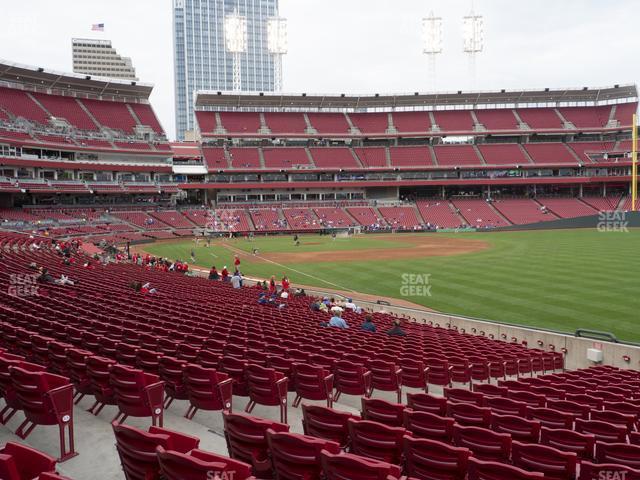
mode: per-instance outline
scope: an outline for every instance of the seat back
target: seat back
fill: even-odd
[[[580,467],[580,472],[578,480],[588,480],[599,479],[612,480],[616,479],[633,480],[640,480],[640,470],[627,466],[619,464],[615,464],[605,463],[597,464],[587,461],[582,461]]]
[[[268,444],[266,438],[266,431],[270,429],[275,432],[289,432],[289,425],[267,420],[260,419],[246,415],[231,413],[223,411],[223,416],[226,442],[230,457],[249,464],[253,467],[255,475],[268,474],[272,468],[270,459],[268,455]]]
[[[164,387],[166,392],[169,397],[181,400],[185,400],[188,398],[184,384],[184,369],[188,363],[184,360],[182,360],[169,356],[163,356],[159,358],[158,369],[159,378],[165,382]]]
[[[333,454],[326,451],[321,451],[321,464],[323,473],[326,480],[397,480],[401,474],[401,470],[399,466],[384,462],[367,459],[357,455],[347,454]]]
[[[355,454],[394,464],[399,464],[401,458],[402,446],[402,437],[407,433],[405,429],[401,427],[390,427],[380,423],[364,420],[349,419],[347,424],[351,443],[350,451]]]
[[[595,436],[592,434],[587,434],[576,432],[572,430],[562,429],[550,429],[546,427],[541,427],[540,443],[553,447],[563,451],[576,453],[580,459],[593,459],[594,454]]]
[[[491,408],[492,413],[502,415],[511,415],[524,417],[526,413],[527,405],[526,403],[502,397],[485,397],[483,401],[485,407]]]
[[[590,420],[576,419],[575,424],[575,431],[582,433],[594,435],[596,441],[600,441],[610,443],[626,443],[627,437],[627,428],[624,426],[611,424],[606,422],[595,420]]]
[[[115,399],[114,392],[110,383],[110,370],[116,363],[115,361],[102,357],[94,356],[86,357],[86,364],[87,374],[90,380],[92,393],[97,399],[103,403],[115,404]]]
[[[335,410],[322,406],[302,404],[303,420],[303,431],[307,435],[333,441],[339,444],[342,448],[346,448],[349,442],[348,419],[359,419],[358,416],[345,412]]]
[[[491,429],[496,432],[501,433],[506,433],[511,435],[512,439],[525,442],[537,443],[539,439],[541,426],[540,422],[535,420],[528,420],[518,416],[510,415],[497,415],[493,414],[491,421]]]
[[[386,400],[368,398],[362,397],[361,401],[362,407],[361,419],[378,422],[393,427],[401,427],[403,424],[403,413],[406,407],[402,404],[397,404],[385,401]]]
[[[456,421],[452,418],[439,416],[428,412],[416,411],[406,408],[403,414],[403,424],[404,428],[411,432],[414,437],[431,439],[443,442],[450,443],[453,437],[453,427]]]
[[[184,383],[189,401],[192,405],[200,409],[209,410],[220,410],[230,408],[230,400],[231,390],[223,398],[220,387],[220,384],[229,378],[227,374],[215,370],[210,368],[205,368],[199,365],[190,364],[184,367]]]
[[[457,403],[449,402],[447,405],[447,416],[453,418],[458,423],[462,425],[482,427],[485,428],[489,428],[491,421],[492,412],[490,408],[484,407],[479,407],[473,404],[467,403]]]
[[[280,405],[281,401],[281,396],[276,385],[278,381],[285,377],[279,372],[272,368],[268,368],[251,364],[246,367],[245,372],[247,383],[249,396],[252,400],[261,405]]]
[[[295,363],[292,367],[292,372],[294,388],[297,394],[302,398],[312,400],[325,400],[328,394],[325,382],[325,380],[331,373],[322,366],[300,363]]]
[[[453,442],[455,446],[467,448],[473,452],[473,456],[483,460],[505,462],[509,460],[510,456],[512,439],[510,435],[505,433],[498,433],[484,428],[456,425],[453,426]]]
[[[471,391],[467,389],[452,388],[444,387],[444,396],[447,400],[451,402],[462,403],[468,403],[473,404],[477,406],[482,406],[483,400],[484,395],[480,393]]]
[[[541,408],[528,406],[526,415],[528,419],[536,420],[540,422],[542,426],[554,429],[572,429],[574,424],[575,416],[571,413],[556,410],[549,408]]]
[[[427,383],[430,384],[442,386],[451,386],[451,381],[450,366],[448,361],[434,358],[428,358],[426,361],[426,375]]]
[[[484,461],[472,457],[469,459],[468,480],[541,480],[545,477],[543,473],[526,471],[520,468],[512,466],[507,464],[489,461]]]
[[[156,449],[162,480],[209,480],[219,478],[231,478],[242,480],[247,480],[252,478],[250,465],[233,459],[209,452],[198,450],[193,450],[189,455],[175,451],[169,451],[160,446]]]
[[[304,435],[285,432],[278,433],[268,428],[266,435],[273,466],[277,478],[296,478],[314,480],[320,478],[321,471],[320,460],[320,453],[324,450],[333,454],[340,454],[340,445],[335,442]]]
[[[407,407],[413,410],[427,412],[442,416],[446,415],[447,402],[446,398],[434,396],[427,393],[407,393]]]
[[[51,472],[55,473],[56,460],[48,455],[25,445],[12,442],[7,442],[0,451],[0,477],[4,480],[30,480],[37,477],[41,474],[47,472]]]
[[[384,361],[377,359],[367,361],[366,366],[371,373],[371,383],[373,388],[384,391],[395,391],[401,386],[401,371],[395,363]]]
[[[127,366],[117,364],[112,367],[110,374],[110,382],[113,388],[117,404],[121,412],[127,415],[138,417],[160,415],[162,408],[163,398],[150,399],[148,393],[148,387],[155,384],[160,386],[160,394],[162,394],[162,384],[159,377]],[[159,407],[160,411],[156,411]]]
[[[399,361],[399,365],[402,370],[402,384],[409,387],[421,389],[425,391],[427,387],[425,371],[426,366],[422,361],[410,358],[401,358]]]
[[[464,480],[467,474],[468,462],[471,452],[466,448],[454,447],[440,441],[404,436],[403,441],[403,449],[405,460],[405,473],[412,477],[422,479],[445,480]]]
[[[370,374],[367,374],[367,370],[363,365],[355,364],[350,361],[340,360],[335,362],[334,369],[335,378],[334,383],[338,392],[350,395],[366,395],[369,386],[366,384],[365,375],[370,379]]]
[[[640,469],[640,446],[621,443],[614,443],[596,442],[595,449],[595,461],[598,463],[612,463],[625,465],[636,469]]]
[[[577,456],[574,452],[563,452],[552,447],[543,445],[527,444],[516,441],[512,442],[512,461],[515,466],[528,471],[535,471],[544,473],[545,478],[560,479],[574,479],[576,474]]]
[[[155,448],[161,446],[166,449],[175,450],[184,453],[198,447],[199,439],[180,433],[156,427],[147,432],[130,426],[113,422],[112,426],[116,440],[116,446],[125,476],[129,480],[152,480],[159,479],[159,466]]]

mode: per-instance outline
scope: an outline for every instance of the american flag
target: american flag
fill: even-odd
[[[98,24],[92,24],[92,26],[91,30],[94,31],[99,31],[103,32],[104,30],[104,23],[100,23]]]

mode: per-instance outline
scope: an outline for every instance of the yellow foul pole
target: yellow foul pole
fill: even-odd
[[[632,199],[632,211],[637,211],[638,178],[637,151],[638,134],[637,127],[637,115],[633,113],[632,132]]]

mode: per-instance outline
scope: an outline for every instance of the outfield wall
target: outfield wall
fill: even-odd
[[[514,225],[489,229],[479,229],[476,231],[483,232],[507,231],[524,230],[540,230],[563,229],[586,228],[597,229],[603,231],[620,231],[626,228],[635,228],[640,227],[640,212],[630,212],[612,211],[610,212],[604,212],[598,215],[554,220],[524,225]]]

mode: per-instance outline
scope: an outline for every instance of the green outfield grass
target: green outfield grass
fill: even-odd
[[[481,252],[445,257],[432,257],[377,261],[357,261],[357,250],[377,248],[412,248],[411,244],[403,241],[402,235],[397,235],[397,240],[364,235],[349,239],[309,236],[302,237],[302,245],[294,248],[291,236],[259,238],[250,243],[243,239],[230,241],[229,245],[249,253],[256,246],[262,252],[313,252],[324,251],[330,261],[332,250],[350,250],[354,252],[354,261],[278,265],[254,262],[250,256],[242,257],[242,270],[245,275],[268,278],[274,273],[279,279],[285,272],[293,282],[330,289],[335,288],[400,298],[406,274],[429,274],[431,296],[418,295],[403,298],[439,311],[569,332],[584,328],[608,331],[625,340],[640,341],[640,301],[638,275],[640,268],[640,230],[634,229],[627,233],[607,232],[585,229],[581,230],[440,234],[452,238],[479,239],[489,243],[491,247]],[[232,251],[222,246],[196,248],[196,264],[208,268],[214,264],[220,269],[224,265],[232,266]],[[149,245],[143,248],[156,255],[187,260],[194,243],[190,241]]]

